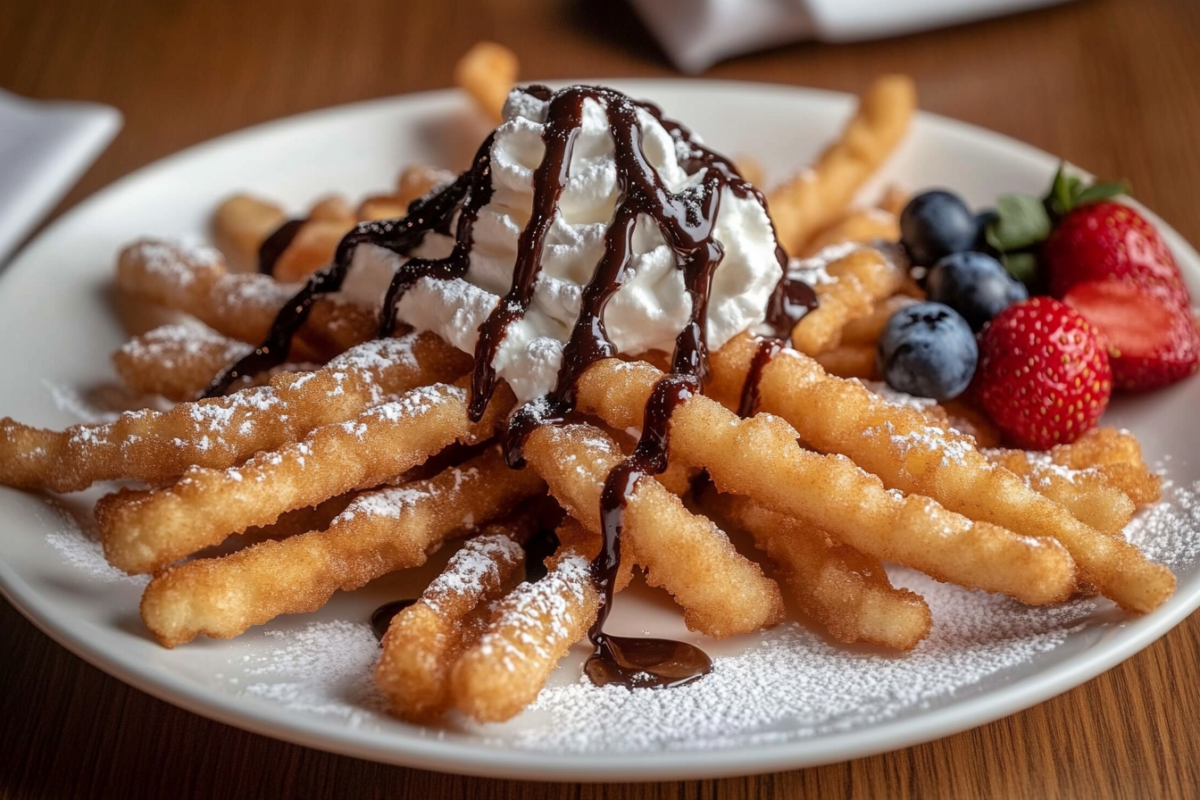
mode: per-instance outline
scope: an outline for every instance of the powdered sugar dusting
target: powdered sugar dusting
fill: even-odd
[[[930,706],[1006,668],[1016,666],[1059,645],[1094,611],[1095,602],[1087,600],[1047,609],[1031,609],[1016,602],[940,584],[910,570],[891,570],[894,581],[926,596],[935,619],[933,633],[910,654],[898,657],[834,646],[794,622],[763,633],[740,655],[715,659],[713,673],[691,685],[666,691],[593,686],[585,680],[545,689],[529,711],[550,715],[548,724],[515,733],[512,744],[522,748],[574,752],[630,752],[648,749],[705,749],[794,740],[874,724],[912,710]]]
[[[925,596],[935,619],[931,635],[908,655],[894,655],[880,650],[837,646],[800,625],[790,623],[743,639],[740,652],[714,658],[714,672],[695,684],[671,690],[596,687],[579,675],[577,662],[560,668],[571,673],[566,684],[553,681],[525,713],[505,725],[460,724],[497,746],[552,752],[629,752],[651,750],[717,749],[798,740],[870,726],[949,703],[961,695],[1029,669],[1032,661],[1067,642],[1073,632],[1103,624],[1113,605],[1104,599],[1083,599],[1056,606],[1032,608],[1006,598],[943,584],[913,570],[891,567],[892,582]],[[343,717],[353,725],[382,710],[371,681],[378,650],[364,623],[316,623],[292,632],[271,631],[281,647],[246,660],[263,680],[246,688],[246,694],[272,699],[296,710]],[[1164,501],[1140,512],[1126,533],[1151,558],[1179,569],[1200,561],[1200,482],[1188,488],[1166,483]],[[588,580],[586,559],[565,559],[557,571],[535,584],[524,584],[505,602],[516,619],[570,592],[572,584]],[[565,635],[565,629],[550,632],[552,637]]]
[[[52,500],[46,504],[54,511],[54,527],[45,536],[47,543],[56,550],[68,565],[103,583],[127,583],[139,586],[147,585],[151,577],[147,575],[130,575],[110,565],[104,556],[101,543],[82,528],[71,514]]]
[[[373,671],[379,655],[379,647],[368,624],[341,621],[308,624],[297,630],[265,630],[263,636],[280,644],[262,652],[244,656],[239,661],[246,675],[263,678],[247,685],[243,691],[245,695],[276,701],[293,710],[342,718],[352,727],[385,712],[386,702],[374,684]]]
[[[485,585],[500,585],[500,565],[514,565],[523,560],[523,549],[515,542],[502,534],[480,536],[470,540],[451,558],[443,572],[429,584],[422,596],[423,601],[436,612],[440,599],[451,595],[479,597],[484,590]]]

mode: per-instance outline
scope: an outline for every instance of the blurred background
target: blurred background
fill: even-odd
[[[810,0],[253,0],[0,0],[0,89],[36,100],[87,100],[114,106],[124,115],[124,129],[53,211],[56,215],[107,184],[177,150],[236,129],[312,109],[383,96],[450,87],[454,63],[473,43],[486,38],[510,47],[520,58],[522,79],[685,76],[758,81],[859,92],[880,72],[908,72],[918,83],[921,107],[1016,137],[1105,176],[1129,178],[1138,197],[1194,243],[1200,243],[1200,146],[1200,3],[1196,0],[1024,0],[1009,5],[997,0]],[[546,787],[473,780],[376,765],[275,742],[188,714],[131,689],[67,654],[0,600],[0,687],[0,797],[130,797],[215,796],[229,778],[265,796],[299,796],[318,789],[346,796],[566,796]],[[868,790],[961,797],[969,787],[996,796],[1036,787],[1043,796],[1115,797],[1112,786],[1156,772],[1195,770],[1200,736],[1178,698],[1146,693],[1138,673],[1156,669],[1167,685],[1194,685],[1194,675],[1181,676],[1171,654],[1200,652],[1200,625],[1194,617],[1137,657],[1069,694],[981,729],[895,754],[804,772],[803,777],[738,779],[623,792],[626,797],[690,797],[774,795],[777,784],[849,795]],[[1078,757],[1055,764],[1052,755],[1065,740],[1080,742]],[[1125,708],[1133,695],[1140,710],[1136,719],[1094,708]],[[11,143],[0,120],[0,160]],[[584,786],[576,797],[600,793]]]

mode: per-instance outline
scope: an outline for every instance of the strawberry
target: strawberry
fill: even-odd
[[[1078,312],[1050,297],[1036,297],[1007,307],[981,333],[979,362],[974,389],[988,414],[1007,436],[1024,448],[1040,449],[1071,442],[1093,427],[1108,405],[1112,389],[1112,372],[1098,329]]]
[[[1079,206],[1066,212],[1041,247],[1041,267],[1046,273],[1050,294],[1061,299],[1077,284],[1088,281],[1107,280],[1121,281],[1163,297],[1180,308],[1190,308],[1191,299],[1171,252],[1154,226],[1133,208],[1116,202],[1102,201]]]
[[[1064,302],[1078,311],[1100,329],[1105,339],[1116,387],[1131,390],[1148,390],[1175,382],[1194,373],[1200,365],[1200,337],[1189,308],[1177,306],[1169,296],[1156,289],[1149,290],[1132,282],[1107,280],[1076,283],[1065,295]]]

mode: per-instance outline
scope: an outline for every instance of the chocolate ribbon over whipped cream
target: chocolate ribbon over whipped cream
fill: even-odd
[[[473,421],[482,418],[498,382],[494,361],[511,326],[527,314],[543,264],[543,250],[566,183],[587,100],[604,107],[613,144],[618,200],[604,235],[603,254],[581,295],[580,310],[563,351],[555,385],[549,394],[522,405],[510,417],[503,439],[507,461],[514,469],[523,465],[522,446],[533,428],[562,421],[574,409],[576,380],[596,361],[617,356],[618,350],[605,329],[604,308],[622,284],[631,261],[636,227],[642,216],[653,221],[674,258],[690,303],[689,317],[676,337],[670,373],[657,383],[647,404],[641,436],[634,453],[610,471],[603,491],[600,512],[605,537],[590,570],[603,601],[589,637],[597,649],[586,671],[595,682],[643,686],[681,685],[711,670],[711,662],[702,651],[683,643],[607,636],[603,629],[612,604],[625,507],[642,477],[660,474],[668,467],[668,429],[673,410],[701,391],[708,372],[708,313],[713,277],[725,253],[714,232],[725,191],[767,209],[763,194],[742,178],[731,161],[701,144],[685,126],[665,118],[657,107],[603,87],[575,86],[555,91],[541,85],[514,90],[548,106],[542,138],[546,150],[534,173],[532,211],[519,236],[511,286],[480,327],[475,348],[469,412]],[[467,276],[479,212],[492,200],[492,134],[480,147],[470,168],[446,187],[414,202],[404,219],[361,223],[340,242],[333,264],[313,274],[300,292],[281,310],[262,345],[214,379],[205,396],[222,394],[236,378],[283,364],[292,338],[309,315],[314,297],[341,289],[358,246],[368,243],[408,258],[394,273],[381,310],[379,336],[389,336],[396,325],[397,305],[417,280],[454,280]],[[765,310],[765,324],[777,338],[765,340],[743,393],[742,412],[752,413],[758,374],[797,321],[817,304],[812,287],[787,275],[787,256],[777,243],[774,250],[782,275]],[[652,116],[672,138],[681,169],[699,178],[671,192],[645,153],[639,110]],[[448,232],[454,227],[453,251],[443,258],[411,257],[429,231]],[[277,249],[263,248],[266,260]]]

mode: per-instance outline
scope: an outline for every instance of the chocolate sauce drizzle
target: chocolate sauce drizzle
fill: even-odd
[[[520,236],[511,287],[479,330],[468,411],[473,421],[482,418],[498,381],[493,363],[510,325],[524,317],[533,299],[545,240],[567,180],[585,102],[592,99],[605,107],[614,144],[619,200],[605,236],[605,251],[581,297],[581,312],[565,347],[556,386],[549,395],[514,411],[503,437],[506,459],[513,468],[523,466],[522,447],[537,426],[562,422],[574,408],[576,380],[595,362],[618,355],[604,325],[604,307],[621,285],[631,258],[635,225],[643,214],[654,221],[674,254],[692,305],[689,319],[676,339],[671,372],[656,384],[645,409],[642,435],[634,452],[610,471],[603,491],[600,512],[604,535],[601,551],[591,564],[591,574],[603,603],[588,636],[596,648],[585,669],[595,683],[619,682],[627,686],[676,686],[694,680],[711,670],[711,661],[701,650],[685,643],[611,636],[604,632],[619,562],[625,509],[641,478],[662,473],[667,468],[669,423],[674,410],[701,391],[708,375],[707,316],[711,280],[724,252],[712,234],[724,192],[767,206],[760,192],[743,179],[729,160],[698,143],[687,128],[664,117],[658,108],[602,87],[574,86],[554,92],[540,85],[521,90],[549,104],[543,134],[546,152],[534,175],[534,194],[530,219]],[[395,325],[397,303],[420,278],[447,280],[466,276],[477,214],[491,199],[490,154],[494,133],[479,149],[472,167],[446,188],[413,204],[405,219],[361,224],[343,239],[330,266],[316,273],[278,316],[263,344],[212,382],[207,395],[221,394],[236,377],[282,364],[291,341],[306,320],[315,297],[340,289],[358,244],[373,244],[408,257],[430,230],[448,231],[457,212],[454,250],[443,259],[411,258],[398,270],[388,290],[380,317],[380,336],[389,336]],[[704,171],[699,182],[677,193],[668,189],[645,155],[639,109],[653,116],[675,141],[681,167],[690,174]],[[776,257],[784,274],[770,299],[766,324],[780,339],[817,302],[810,286],[788,278],[786,254],[777,246]],[[783,343],[761,346],[743,392],[743,408],[754,408],[761,369]],[[264,243],[263,266],[272,253]]]
[[[261,243],[258,252],[258,270],[261,274],[272,275],[278,260],[295,239],[303,225],[309,220],[305,218],[294,218],[284,222]]]

